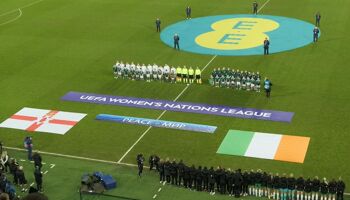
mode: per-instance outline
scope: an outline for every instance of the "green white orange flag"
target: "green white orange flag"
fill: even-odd
[[[225,137],[216,153],[223,154],[233,155],[258,158],[277,160],[290,162],[303,163],[306,155],[310,139],[309,137],[294,136],[288,135],[275,134],[255,132],[235,130],[230,130]]]

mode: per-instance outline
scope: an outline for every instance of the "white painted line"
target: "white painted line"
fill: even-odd
[[[34,161],[30,161],[30,163],[34,163]]]
[[[20,8],[16,10],[20,11],[19,12],[19,14],[14,18],[5,22],[1,23],[0,26],[2,26],[8,24],[17,20],[22,16],[22,12]]]
[[[123,155],[118,161],[118,163],[122,163],[121,162],[129,153],[150,130],[151,130],[152,126],[149,126],[141,135],[135,142],[135,143],[131,145],[131,146]],[[175,102],[176,101],[182,96],[185,91],[189,88],[190,84],[188,84],[177,96],[173,101]],[[203,67],[202,72],[207,68],[210,64],[217,56],[216,54],[215,56],[213,56],[209,62]],[[164,110],[157,118],[158,121],[167,111],[168,110]]]
[[[10,14],[19,10],[20,9],[26,8],[34,5],[43,1],[44,0],[37,0],[39,1],[35,1],[31,3],[27,4],[23,6],[10,11],[6,12],[2,14],[0,14],[0,18],[1,17],[5,15]]]
[[[30,185],[30,187],[34,185],[34,183],[33,181]]]
[[[27,160],[21,159],[20,160],[21,162],[25,162]]]
[[[164,186],[166,183],[166,181],[164,181],[163,184]]]
[[[41,163],[44,165],[46,165],[46,163],[44,162]]]
[[[258,10],[257,12],[259,13],[270,1],[271,0],[267,0]]]
[[[158,191],[159,192],[163,189],[161,188],[159,188]]]
[[[43,174],[47,174],[48,173],[47,169]]]
[[[156,193],[153,197],[154,200],[157,196],[157,195]]]
[[[55,164],[50,164],[50,169],[54,168],[55,166]]]

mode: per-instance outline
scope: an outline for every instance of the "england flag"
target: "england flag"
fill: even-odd
[[[43,132],[59,134],[64,135],[68,131],[87,115],[86,114],[78,113],[66,112],[54,110],[49,110],[29,108],[25,107],[15,114],[11,116],[11,117],[0,124],[0,127],[6,128],[10,128],[24,130],[32,132]]]

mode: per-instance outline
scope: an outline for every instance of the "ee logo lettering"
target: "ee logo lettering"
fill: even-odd
[[[231,19],[227,19],[216,22],[210,27],[214,30],[200,35],[194,41],[199,45],[208,48],[223,50],[235,50],[246,49],[256,47],[262,45],[262,41],[269,36],[265,33],[271,31],[278,29],[279,25],[276,21],[266,19],[246,18],[235,18]]]
[[[180,43],[180,50],[195,53],[213,55],[235,56],[258,55],[263,55],[263,42],[265,38],[269,38],[271,42],[270,53],[276,53],[291,50],[305,46],[313,42],[313,32],[314,25],[310,23],[296,19],[278,16],[262,15],[225,15],[196,18],[179,22],[166,27],[161,33],[160,37],[163,42],[172,48],[174,44],[173,38],[174,34],[178,34],[181,38]]]

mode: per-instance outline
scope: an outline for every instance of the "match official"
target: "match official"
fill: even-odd
[[[175,34],[174,37],[174,49],[180,50],[179,46],[179,42],[180,38],[178,34]]]
[[[157,32],[160,32],[161,30],[161,26],[160,28],[161,22],[162,21],[158,18],[157,17],[155,24],[156,22],[156,28]]]
[[[269,48],[270,42],[267,37],[266,39],[265,37],[264,43],[263,41],[264,49],[264,55],[269,55]]]
[[[186,8],[186,19],[191,19],[191,13],[192,11],[190,6],[189,6],[187,7]]]
[[[195,71],[196,81],[196,83],[201,84],[202,83],[201,76],[201,71],[198,66]]]
[[[255,0],[253,3],[253,14],[257,15],[258,11],[258,4]]]
[[[314,24],[318,27],[320,27],[321,14],[318,12],[317,12],[315,17],[316,19],[316,24]]]

